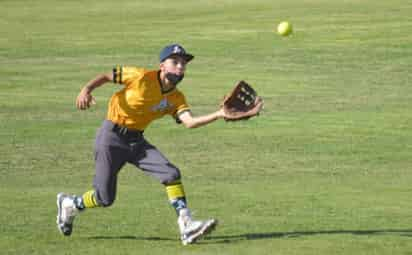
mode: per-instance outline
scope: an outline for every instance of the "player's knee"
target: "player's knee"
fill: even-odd
[[[115,201],[115,197],[113,196],[106,195],[105,197],[103,194],[103,196],[99,193],[98,192],[97,200],[98,204],[103,207],[107,207],[111,206],[114,202]]]
[[[109,206],[113,205],[114,201],[114,199],[110,199],[112,200],[107,200],[101,201],[101,206],[104,207],[111,207]]]
[[[166,184],[175,182],[181,179],[181,175],[179,170],[176,168],[174,168],[168,172],[167,176],[164,177],[162,181],[163,184]]]

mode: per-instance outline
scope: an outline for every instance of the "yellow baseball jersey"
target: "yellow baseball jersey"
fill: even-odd
[[[142,68],[134,67],[118,66],[113,69],[113,82],[123,84],[124,88],[114,94],[111,98],[107,115],[107,119],[113,122],[127,127],[131,129],[143,131],[153,120],[160,118],[166,115],[170,115],[178,120],[178,115],[183,112],[190,110],[183,93],[176,88],[166,93],[162,92],[160,83],[159,70],[146,70]]]

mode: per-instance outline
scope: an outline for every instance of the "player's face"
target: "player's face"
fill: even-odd
[[[160,65],[161,70],[165,73],[172,73],[177,75],[181,75],[184,74],[186,67],[187,61],[186,63],[185,59],[179,56],[174,56],[172,57],[171,57],[162,62]]]

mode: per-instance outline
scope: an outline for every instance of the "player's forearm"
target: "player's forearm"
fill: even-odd
[[[102,74],[100,75],[99,75],[95,78],[87,83],[83,88],[82,90],[87,93],[89,94],[95,89],[110,81],[112,81],[112,78],[107,74]]]
[[[189,121],[191,122],[184,124],[189,128],[195,128],[203,126],[213,122],[218,119],[223,117],[221,110],[209,114],[196,117],[194,117]]]

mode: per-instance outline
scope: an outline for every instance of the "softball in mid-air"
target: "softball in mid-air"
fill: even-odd
[[[293,30],[292,26],[289,22],[285,21],[282,22],[278,24],[280,25],[277,26],[277,30],[278,34],[280,34],[282,36],[287,36],[291,34]]]

